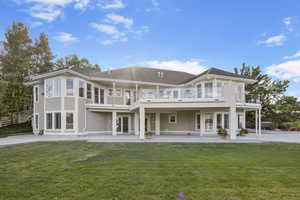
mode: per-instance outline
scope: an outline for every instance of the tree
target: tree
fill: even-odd
[[[53,70],[54,66],[53,62],[51,61],[55,58],[54,57],[49,46],[48,38],[46,34],[44,33],[40,33],[39,38],[35,42],[33,50],[33,60],[32,73],[34,74],[39,73],[43,73],[48,72]]]
[[[67,56],[63,58],[58,59],[55,64],[56,66],[56,68],[75,67],[80,68],[87,68],[95,71],[100,72],[101,70],[100,66],[97,64],[94,65],[89,62],[88,59],[84,58],[79,58],[77,55],[73,54],[74,55]]]
[[[2,109],[7,110],[11,117],[11,121],[13,124],[13,116],[15,112],[18,116],[19,112],[23,110],[24,106],[30,102],[30,98],[25,94],[30,94],[31,90],[26,86],[24,84],[27,80],[32,62],[32,41],[28,34],[28,28],[23,24],[19,22],[14,22],[11,27],[6,30],[5,35],[5,41],[2,42],[2,50],[0,55],[1,71],[1,81],[6,83],[6,87],[2,88],[3,92],[1,103]]]
[[[242,75],[248,78],[254,79],[257,81],[254,83],[246,86],[246,90],[248,93],[246,96],[246,101],[249,102],[259,99],[262,106],[262,120],[268,121],[272,121],[274,113],[277,112],[274,106],[278,101],[282,99],[290,81],[284,80],[285,81],[274,80],[266,74],[263,74],[259,66],[253,67],[248,66],[244,63],[240,69],[236,68],[234,69],[236,74]],[[254,113],[248,113],[247,118],[254,122]]]

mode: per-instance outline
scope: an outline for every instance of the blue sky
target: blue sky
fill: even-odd
[[[10,26],[13,20],[25,22],[30,28],[31,37],[37,37],[40,32],[45,32],[49,37],[52,50],[59,57],[74,53],[82,57],[87,57],[93,64],[98,63],[104,69],[112,69],[132,65],[138,65],[186,71],[193,73],[198,73],[210,67],[215,67],[231,71],[236,66],[240,66],[244,62],[250,65],[260,65],[265,73],[271,74],[274,79],[287,79],[292,82],[287,94],[300,97],[300,4],[299,0],[266,0],[262,1],[256,0],[247,1],[231,0],[222,1],[182,0],[0,0],[0,11],[1,15],[0,28],[0,39],[2,40],[5,29]]]

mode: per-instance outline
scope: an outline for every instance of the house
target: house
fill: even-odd
[[[199,75],[195,75],[184,72],[141,67],[128,67],[101,72],[97,72],[87,69],[73,67],[65,68],[32,77],[32,82],[34,94],[33,113],[33,125],[34,133],[44,129],[44,135],[80,135],[96,133],[101,134],[111,134],[115,136],[123,134],[134,134],[143,139],[146,132],[151,132],[156,135],[165,134],[195,134],[200,135],[215,134],[220,127],[227,129],[231,139],[235,139],[239,129],[245,128],[245,112],[250,111],[256,111],[256,132],[259,136],[261,132],[261,104],[245,102],[245,85],[256,81],[233,73],[214,68],[209,69]]]

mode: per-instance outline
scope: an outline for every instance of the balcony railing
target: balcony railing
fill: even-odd
[[[201,89],[197,88],[165,88],[163,89],[141,89],[140,92],[139,96],[139,100],[187,100],[206,101],[204,100],[211,101],[217,100],[221,101],[224,100],[224,92],[223,88],[219,88],[219,89],[214,91],[211,87],[205,91]]]

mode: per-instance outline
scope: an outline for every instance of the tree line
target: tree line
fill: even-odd
[[[94,65],[89,62],[87,58],[79,58],[76,54],[60,58],[54,56],[49,45],[49,41],[47,36],[44,32],[40,33],[38,38],[32,39],[29,35],[29,27],[20,22],[13,22],[11,26],[7,28],[4,34],[4,40],[0,42],[0,116],[9,115],[12,123],[18,123],[18,114],[27,107],[31,107],[32,103],[32,88],[23,84],[30,81],[30,76],[55,70],[60,68],[71,67],[89,68],[96,71],[101,71],[100,66],[96,64]]]

